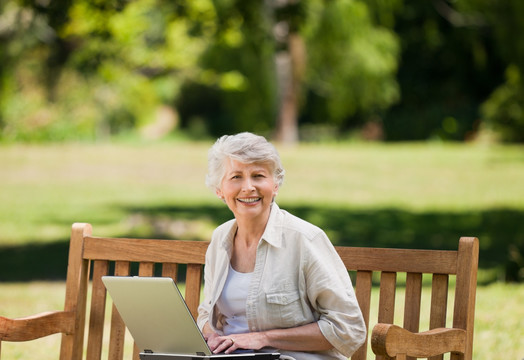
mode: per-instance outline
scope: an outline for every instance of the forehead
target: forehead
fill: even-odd
[[[242,172],[246,171],[250,172],[255,171],[262,171],[271,172],[271,166],[269,162],[264,162],[244,163],[240,161],[230,158],[225,161],[225,170],[227,173],[232,172]]]

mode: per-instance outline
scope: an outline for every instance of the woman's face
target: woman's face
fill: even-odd
[[[277,195],[279,185],[275,182],[273,174],[269,164],[259,163],[246,164],[233,159],[228,159],[225,163],[225,174],[221,183],[221,188],[216,191],[217,195],[224,200],[237,219],[242,217],[254,219],[260,217],[261,221],[266,221],[273,198]]]

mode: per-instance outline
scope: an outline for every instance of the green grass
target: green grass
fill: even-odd
[[[0,147],[0,159],[2,175],[0,179],[0,243],[5,245],[52,241],[68,237],[68,226],[74,221],[88,221],[104,232],[126,232],[133,223],[129,207],[138,207],[220,205],[212,192],[204,187],[208,143],[164,143],[145,145],[92,145],[78,144],[39,146],[16,145]],[[433,212],[472,212],[499,208],[524,210],[524,152],[522,147],[488,147],[476,145],[410,144],[388,145],[344,144],[340,145],[304,145],[288,148],[279,148],[287,172],[285,181],[278,198],[279,204],[291,206],[307,205],[360,210],[394,208],[418,213]]]
[[[430,143],[400,144],[309,144],[292,147],[279,147],[286,171],[286,179],[277,199],[280,206],[324,228],[334,243],[348,245],[455,249],[459,236],[478,236],[481,241],[481,281],[492,281],[509,275],[518,279],[524,251],[524,148],[516,146],[494,146]],[[153,144],[108,144],[12,145],[0,147],[0,281],[63,278],[69,232],[72,222],[90,222],[96,234],[123,236],[150,236],[164,238],[209,239],[212,229],[232,215],[204,184],[209,143],[172,142]],[[29,261],[36,262],[32,270],[19,265]],[[37,263],[43,253],[50,259],[46,264]]]
[[[498,283],[487,286],[478,287],[475,322],[474,343],[474,360],[509,359],[522,359],[524,352],[524,328],[521,323],[524,318],[524,286]],[[42,311],[62,309],[65,290],[64,282],[31,282],[29,283],[13,283],[0,285],[0,305],[2,309],[2,314],[11,317],[24,316]],[[37,359],[42,360],[54,360],[58,358],[60,339],[60,335],[54,335],[27,343],[2,343],[2,357],[6,359],[15,360]],[[423,287],[422,308],[429,306],[430,287]],[[370,317],[370,326],[376,325],[377,313],[373,311]],[[378,289],[374,289],[372,295],[372,302],[378,301]],[[396,312],[400,312],[402,297],[398,296]],[[127,355],[131,351],[128,346]]]

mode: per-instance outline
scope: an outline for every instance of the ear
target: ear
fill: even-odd
[[[219,197],[221,199],[223,199],[223,194],[221,190],[222,189],[217,188],[216,190],[215,188],[215,192],[218,198]]]
[[[278,194],[279,187],[278,184],[275,184],[273,191],[273,200]]]

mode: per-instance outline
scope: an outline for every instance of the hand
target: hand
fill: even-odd
[[[234,340],[230,337],[223,336],[219,336],[216,332],[209,332],[203,334],[206,341],[210,349],[214,353],[219,353],[228,351],[234,344]],[[233,351],[236,349],[232,349],[228,353]]]
[[[234,334],[226,336],[216,336],[210,337],[208,341],[208,345],[213,352],[214,353],[224,353],[229,354],[233,352],[238,349],[258,350],[265,346],[263,342],[263,333],[245,333],[243,334]]]
[[[232,336],[219,336],[215,334],[215,336],[212,336],[206,339],[209,347],[213,353],[225,353],[229,354],[239,348],[235,342]]]

